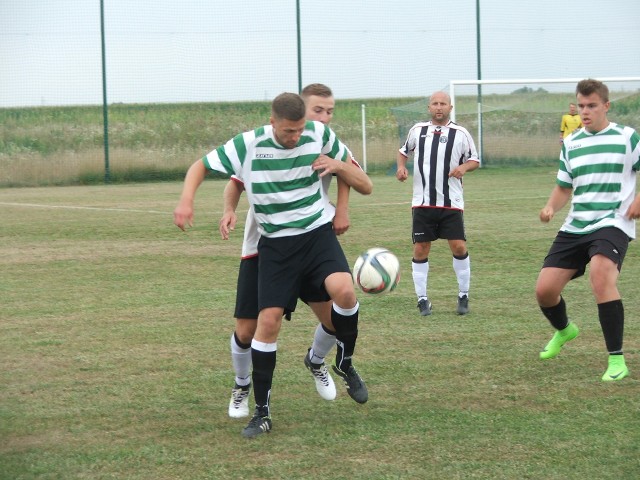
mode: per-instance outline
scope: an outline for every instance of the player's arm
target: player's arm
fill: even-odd
[[[350,221],[348,211],[348,204],[350,192],[350,186],[341,178],[337,175],[337,195],[336,208],[333,223],[333,228],[336,235],[340,235],[346,232],[350,226]]]
[[[480,163],[478,160],[470,160],[458,166],[449,173],[448,177],[454,177],[459,179],[463,177],[465,173],[475,170],[479,167]]]
[[[399,181],[404,182],[408,177],[408,171],[406,166],[408,157],[399,151],[397,154],[397,158],[396,160],[397,166],[396,173],[396,177]]]
[[[353,188],[359,193],[366,195],[370,194],[373,188],[373,184],[367,174],[358,166],[354,165],[350,159],[344,162],[340,160],[334,159],[326,155],[319,155],[317,159],[313,162],[312,167],[315,170],[321,170],[318,176],[322,177],[328,174],[335,174],[349,186]]]
[[[541,210],[539,215],[542,222],[545,223],[549,222],[553,217],[555,213],[562,209],[568,202],[571,198],[572,188],[563,187],[557,184],[552,191],[550,196],[546,204]]]
[[[174,211],[174,224],[184,231],[187,225],[193,227],[193,205],[196,192],[206,176],[207,170],[202,160],[198,160],[191,165],[185,177],[182,193],[178,204]]]
[[[244,186],[241,182],[232,178],[225,187],[223,194],[223,215],[219,222],[219,230],[223,240],[228,240],[230,231],[235,229],[237,218],[236,211]]]
[[[626,217],[630,219],[636,219],[640,218],[640,192],[635,198],[626,213]]]

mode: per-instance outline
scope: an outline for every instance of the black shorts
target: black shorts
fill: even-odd
[[[273,238],[261,237],[258,248],[259,258],[258,304],[260,310],[270,307],[281,307],[291,312],[295,311],[296,303],[299,297],[306,301],[322,301],[329,298],[324,287],[324,281],[330,274],[338,272],[350,272],[348,263],[330,223],[306,233],[288,237]]]
[[[466,240],[464,227],[463,212],[457,209],[437,208],[412,208],[413,223],[412,230],[412,237],[413,243],[431,242],[437,239],[458,240]]]
[[[234,315],[235,318],[249,319],[257,319],[259,311],[258,306],[258,269],[259,261],[257,255],[252,257],[242,259],[240,263],[237,282],[236,301]]]
[[[600,254],[605,256],[617,264],[618,271],[620,272],[630,239],[622,230],[614,227],[606,227],[587,234],[573,234],[559,231],[543,263],[543,268],[552,267],[566,269],[577,269],[576,274],[571,278],[578,278],[585,273],[586,266],[594,255]]]
[[[237,284],[234,318],[249,319],[253,319],[257,320],[259,312],[258,301],[258,269],[259,261],[257,255],[252,257],[242,259],[240,263]],[[325,302],[331,300],[323,284],[320,288],[314,287],[307,283],[301,285],[299,297],[306,303],[315,302]],[[289,310],[285,310],[289,320],[291,316]]]

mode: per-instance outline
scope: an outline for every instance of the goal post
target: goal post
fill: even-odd
[[[504,163],[516,163],[525,164],[548,163],[557,161],[559,150],[559,128],[562,114],[568,113],[568,104],[575,101],[575,85],[584,78],[559,78],[537,79],[525,78],[521,79],[476,80],[451,80],[449,86],[449,92],[454,109],[451,114],[451,121],[460,121],[475,137],[479,156],[483,164]],[[623,113],[621,118],[613,117],[612,121],[640,128],[640,77],[609,77],[600,79],[609,87],[613,113],[618,113],[614,107],[618,102],[627,104],[620,109]]]

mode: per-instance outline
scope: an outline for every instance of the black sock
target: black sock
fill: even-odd
[[[540,307],[541,310],[545,317],[548,319],[552,326],[558,330],[562,330],[568,326],[569,322],[566,312],[566,305],[562,296],[561,295],[559,304],[552,307]]]
[[[236,343],[238,346],[239,347],[243,349],[247,349],[251,347],[251,343],[250,342],[247,344],[242,343],[239,339],[236,332],[234,330],[234,339]]]
[[[598,314],[607,349],[610,354],[622,354],[623,335],[624,327],[624,309],[621,299],[598,304]]]
[[[252,347],[251,351],[253,368],[252,377],[256,407],[267,410],[268,415],[269,402],[273,376],[276,364],[276,351],[268,352],[259,351]]]
[[[331,317],[335,332],[337,344],[336,361],[336,365],[340,370],[344,371],[348,370],[351,365],[351,358],[354,352],[358,333],[358,319],[359,309],[353,315],[347,316],[342,315],[332,308]]]

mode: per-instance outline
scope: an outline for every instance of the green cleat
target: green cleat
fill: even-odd
[[[617,381],[623,379],[630,373],[625,363],[624,355],[609,355],[608,368],[604,374],[602,378],[603,381]]]
[[[569,341],[574,339],[578,336],[579,330],[575,324],[569,322],[568,326],[561,330],[555,332],[555,334],[545,347],[540,353],[540,359],[550,359],[556,357],[559,353],[563,345]]]

